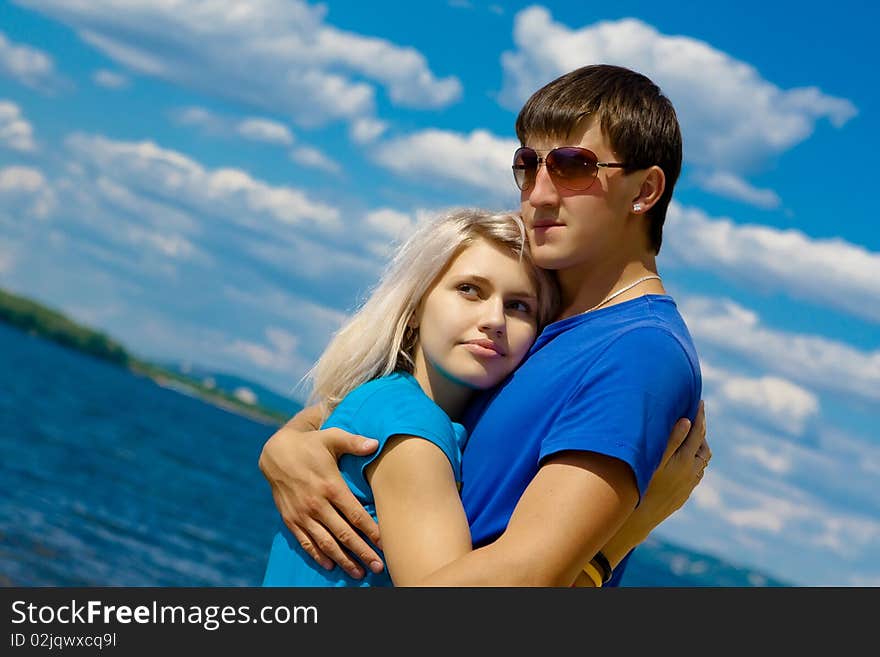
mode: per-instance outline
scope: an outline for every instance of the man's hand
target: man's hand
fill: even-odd
[[[686,419],[680,419],[673,429],[663,456],[640,503],[617,533],[602,550],[614,567],[632,549],[642,542],[654,529],[683,505],[701,480],[712,454],[706,439],[706,422],[704,405],[701,400],[693,425]]]
[[[337,461],[342,454],[367,455],[377,448],[378,442],[337,429],[315,430],[314,406],[303,411],[269,438],[260,454],[259,467],[270,486],[275,503],[286,525],[306,552],[325,569],[332,569],[335,562],[354,578],[360,578],[365,573],[350,555],[355,555],[374,572],[380,572],[384,567],[378,555],[354,528],[359,530],[375,544],[379,544],[379,527],[351,492],[339,473]]]

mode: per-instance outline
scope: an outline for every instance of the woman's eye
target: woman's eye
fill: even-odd
[[[525,302],[516,300],[518,301],[511,301],[508,305],[509,308],[518,312],[526,313],[527,314],[531,314],[532,310],[531,305]]]
[[[461,284],[457,286],[458,290],[466,296],[478,296],[480,291],[478,287],[474,285],[470,284]]]

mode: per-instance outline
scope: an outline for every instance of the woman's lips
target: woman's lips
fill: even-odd
[[[495,344],[488,340],[476,340],[466,342],[462,345],[466,348],[474,355],[485,358],[495,358],[502,357],[504,354]]]

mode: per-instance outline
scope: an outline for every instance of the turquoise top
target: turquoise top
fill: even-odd
[[[342,476],[355,496],[376,520],[375,504],[371,489],[364,476],[364,468],[382,452],[391,436],[410,435],[425,439],[437,445],[448,458],[457,482],[461,481],[461,457],[467,433],[462,425],[454,422],[424,393],[416,380],[408,373],[396,372],[363,384],[348,394],[323,424],[322,428],[335,427],[378,440],[379,448],[369,456],[342,455],[339,463]],[[386,569],[377,575],[367,570],[364,579],[354,580],[337,566],[331,571],[324,570],[305,551],[282,521],[273,541],[262,586],[315,587],[340,586],[394,586]]]

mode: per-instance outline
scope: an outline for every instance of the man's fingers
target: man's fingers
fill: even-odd
[[[352,578],[359,579],[363,576],[364,572],[346,552],[324,526],[314,520],[308,519],[305,525],[305,529],[313,541],[317,550],[325,555],[343,569]]]
[[[355,434],[336,428],[330,428],[332,429],[322,430],[322,439],[326,447],[335,455],[337,459],[343,454],[364,455],[368,455],[375,451],[378,446],[379,441]]]
[[[332,570],[334,563],[330,559],[316,548],[315,544],[306,533],[295,524],[289,523],[285,520],[285,524],[287,524],[288,528],[309,556],[327,570]]]
[[[375,545],[380,545],[380,537],[379,526],[348,488],[344,486],[327,496],[331,502],[347,521],[330,527],[333,534],[367,566],[374,572],[381,572],[383,566],[379,556],[356,531],[351,530],[352,526],[364,535]]]
[[[325,519],[323,523],[328,529],[339,544],[345,547],[347,551],[359,559],[370,570],[377,573],[382,571],[383,565],[378,555],[360,535],[344,520],[337,516]]]
[[[659,468],[665,466],[669,460],[686,438],[691,427],[690,421],[686,418],[681,418],[676,423],[670,435],[666,449],[661,459]]]

